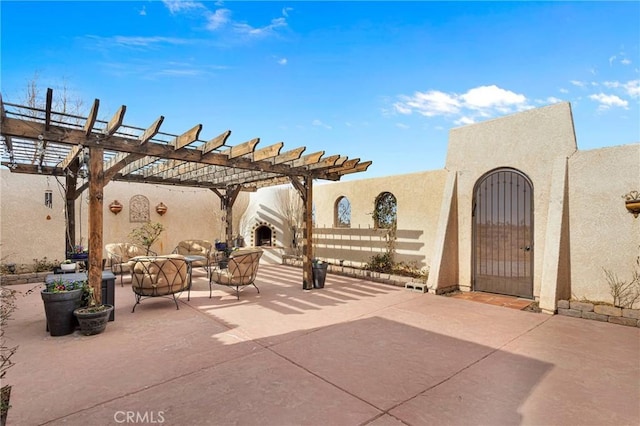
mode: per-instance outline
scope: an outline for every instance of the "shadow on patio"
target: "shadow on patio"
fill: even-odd
[[[543,315],[407,291],[401,288],[330,275],[323,290],[302,291],[300,269],[262,264],[259,274],[260,295],[251,287],[241,294],[239,302],[228,288],[216,287],[211,300],[205,276],[195,277],[190,302],[183,293],[178,311],[169,299],[147,299],[131,314],[134,298],[129,285],[116,286],[116,318],[102,335],[50,337],[46,332],[42,304],[38,293],[19,298],[15,317],[6,334],[19,348],[7,379],[13,387],[9,424],[121,424],[130,416],[139,423],[272,425],[443,424],[629,424],[638,419],[638,329]],[[616,359],[616,365],[603,362],[608,359]],[[22,291],[31,286],[15,286]]]

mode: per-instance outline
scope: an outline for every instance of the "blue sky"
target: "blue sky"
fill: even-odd
[[[324,149],[327,155],[340,154],[374,161],[368,171],[353,178],[373,177],[444,168],[449,129],[561,101],[571,101],[579,149],[587,149],[640,142],[640,2],[266,2],[110,1],[29,2],[1,1],[1,91],[6,102],[23,100],[27,84],[36,75],[40,89],[66,87],[71,97],[83,100],[88,107],[95,98],[101,99],[100,118],[109,119],[122,104],[127,105],[126,124],[147,128],[160,114],[165,117],[162,131],[178,134],[202,123],[201,139],[209,139],[229,129],[231,146],[259,136],[260,148],[283,140],[285,150],[306,145],[306,154]]]

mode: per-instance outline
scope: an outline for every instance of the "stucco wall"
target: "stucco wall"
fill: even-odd
[[[384,192],[390,192],[395,196],[397,203],[397,223],[396,260],[411,263],[421,268],[430,264],[446,175],[446,170],[440,170],[408,174],[314,185],[314,199],[316,215],[316,236],[318,244],[317,255],[324,258],[365,263],[375,254],[385,251],[384,232],[373,230],[374,226],[372,214],[377,196]],[[351,229],[334,228],[334,211],[336,201],[342,196],[347,197],[351,205]]]
[[[117,182],[111,182],[104,188],[103,243],[131,241],[128,236],[131,230],[142,224],[129,222],[129,200],[135,195],[144,195],[149,199],[151,220],[162,223],[166,229],[159,240],[152,245],[152,250],[162,254],[170,253],[181,239],[206,239],[212,241],[224,238],[223,217],[218,196],[209,190],[203,189]],[[47,188],[47,177],[35,175],[14,174],[5,169],[1,171],[2,183],[0,219],[0,248],[3,262],[13,262],[19,264],[32,264],[34,259],[44,258],[61,260],[65,259],[65,211],[63,197],[56,180],[52,176],[48,179],[49,187],[53,192],[53,209],[44,206],[44,192]],[[85,194],[76,201],[76,242],[87,246],[88,224],[88,206]],[[238,229],[239,221],[248,203],[248,194],[240,193],[234,206],[234,229]],[[117,216],[109,210],[108,205],[116,199],[125,207]],[[162,201],[168,209],[164,216],[157,215],[154,207]]]
[[[457,192],[460,287],[466,291],[472,286],[472,252],[471,248],[472,234],[472,206],[474,185],[486,173],[496,168],[507,167],[516,169],[524,173],[532,181],[534,196],[534,295],[538,296],[540,291],[542,262],[545,245],[544,237],[547,224],[549,197],[554,160],[571,156],[576,150],[576,143],[570,107],[569,103],[560,103],[554,105],[527,111],[505,117],[451,130],[446,165],[447,170],[457,171]]]
[[[0,171],[0,175],[2,179],[0,197],[0,252],[3,263],[29,264],[33,263],[33,259],[64,260],[65,256],[64,244],[65,240],[65,204],[56,181],[52,176],[48,180],[44,177],[36,175],[14,174],[5,169]],[[52,209],[44,205],[44,195],[46,188],[52,189],[53,201]]]
[[[570,252],[572,283],[571,293],[574,298],[609,302],[613,301],[602,268],[609,269],[617,274],[620,279],[629,280],[637,257],[640,253],[640,217],[636,218],[626,210],[622,196],[632,190],[640,190],[640,144],[627,145],[588,151],[580,151],[569,159]]]
[[[445,180],[448,173],[444,170],[348,181],[344,182],[314,183],[313,194],[315,213],[315,225],[314,232],[315,256],[336,263],[343,259],[345,265],[361,265],[369,261],[372,256],[386,251],[385,231],[374,229],[372,215],[376,197],[383,192],[390,192],[396,197],[398,218],[396,248],[396,261],[403,261],[421,268],[430,266]],[[251,241],[252,233],[256,223],[264,222],[273,227],[276,233],[276,245],[288,253],[292,237],[279,207],[278,191],[294,190],[290,187],[282,186],[274,188],[265,188],[251,195],[251,201],[241,222],[242,233],[246,241]],[[334,211],[336,202],[342,196],[349,200],[351,208],[351,226],[347,228],[334,228]]]
[[[602,268],[610,269],[622,279],[629,279],[640,247],[640,220],[626,211],[622,195],[640,188],[640,143],[588,151],[577,151],[570,106],[567,102],[550,106],[451,130],[446,169],[386,177],[314,184],[316,256],[332,261],[345,260],[345,265],[366,263],[373,254],[385,251],[384,232],[373,229],[372,214],[376,197],[384,191],[396,196],[398,219],[397,260],[434,268],[429,285],[470,289],[472,277],[472,206],[474,185],[485,173],[500,167],[514,168],[525,174],[532,182],[534,198],[534,296],[538,299],[544,290],[547,310],[553,311],[559,295],[569,291],[573,297],[601,301],[612,300]],[[181,239],[201,238],[213,241],[224,238],[223,215],[218,197],[210,190],[112,182],[104,190],[104,243],[127,241],[129,232],[140,224],[129,222],[129,199],[140,193],[149,199],[152,220],[165,224],[166,231],[152,249],[168,254]],[[55,178],[11,173],[1,170],[0,251],[3,262],[30,263],[37,258],[64,259],[64,200]],[[293,239],[279,208],[277,193],[288,186],[262,189],[255,193],[241,193],[234,206],[234,233],[240,233],[250,245],[256,225],[264,222],[274,230],[274,253],[281,255]],[[351,228],[334,228],[334,210],[336,201],[344,195],[351,204]],[[86,197],[77,201],[77,240],[88,235]],[[116,198],[125,206],[117,217],[107,209]],[[44,206],[44,192],[49,187],[53,192],[53,209]],[[162,218],[153,209],[161,201],[169,208]]]

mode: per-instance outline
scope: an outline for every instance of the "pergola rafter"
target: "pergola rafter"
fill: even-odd
[[[365,171],[372,163],[337,155],[324,157],[324,150],[302,156],[306,148],[300,147],[283,152],[284,143],[280,142],[261,148],[259,137],[233,146],[227,143],[231,133],[230,129],[209,140],[200,140],[203,125],[198,124],[179,135],[160,132],[165,116],[160,117],[147,128],[124,125],[126,106],[122,105],[108,122],[97,119],[101,101],[95,99],[86,118],[52,110],[53,90],[48,88],[44,109],[6,103],[0,97],[1,134],[3,139],[2,164],[13,172],[67,177],[67,209],[73,209],[73,200],[88,188],[90,242],[89,281],[99,296],[101,279],[101,260],[92,254],[102,253],[102,188],[111,181],[121,181],[208,188],[219,196],[226,211],[228,240],[232,237],[231,222],[233,203],[240,191],[252,191],[273,185],[292,184],[304,200],[306,227],[303,260],[303,288],[311,288],[311,262],[312,258],[311,235],[312,181],[316,179],[337,181],[344,175]],[[90,169],[88,182],[77,178],[81,164]],[[67,229],[73,235],[73,226],[67,223]]]

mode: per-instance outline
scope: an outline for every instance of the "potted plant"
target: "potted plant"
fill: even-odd
[[[154,242],[159,238],[161,234],[165,229],[161,223],[157,222],[148,222],[138,228],[135,228],[130,232],[129,237],[134,243],[144,246],[146,249],[146,254],[149,255],[150,249]]]
[[[328,263],[322,261],[316,258],[317,259],[313,259],[312,266],[312,270],[313,288],[324,288],[328,265]]]
[[[88,336],[102,333],[106,328],[107,323],[112,310],[114,309],[113,305],[105,304],[96,304],[94,289],[89,286],[85,286],[85,295],[84,299],[86,302],[83,307],[76,308],[73,312],[79,323],[81,333]]]
[[[75,271],[77,267],[77,266],[76,262],[75,262],[70,259],[66,259],[63,263],[60,264],[60,269],[65,272]]]
[[[51,336],[60,336],[73,333],[77,325],[73,312],[77,308],[81,306],[82,302],[83,293],[86,286],[86,281],[72,281],[61,276],[49,282],[45,283],[45,287],[41,292],[41,296],[44,304],[47,326]]]
[[[218,259],[218,265],[220,269],[226,269],[228,266],[228,262],[231,255],[237,248],[232,248],[227,246],[229,245],[225,244],[224,245],[220,251],[223,255]]]
[[[79,244],[75,245],[74,246],[72,252],[68,253],[68,258],[74,260],[87,260],[88,258],[88,252],[84,247],[83,245]]]

